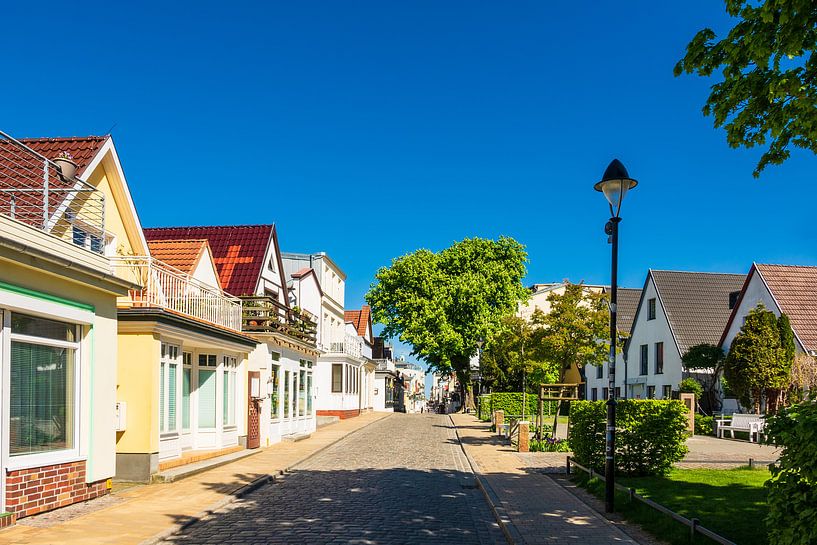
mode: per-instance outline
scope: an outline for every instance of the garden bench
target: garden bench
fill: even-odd
[[[722,439],[724,431],[730,431],[730,437],[734,439],[734,431],[748,432],[750,442],[754,442],[753,435],[756,435],[759,443],[765,424],[764,415],[744,414],[735,413],[731,416],[731,420],[725,419],[717,419],[717,436]]]

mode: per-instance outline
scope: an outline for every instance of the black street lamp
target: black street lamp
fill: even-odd
[[[615,371],[617,328],[616,318],[617,312],[618,225],[621,220],[619,215],[623,198],[630,189],[634,188],[637,184],[636,180],[631,178],[623,164],[615,158],[605,170],[602,180],[594,185],[594,189],[603,193],[610,205],[611,217],[605,228],[605,233],[609,235],[612,246],[611,289],[610,314],[610,349],[608,363],[608,385],[607,418],[605,449],[605,512],[614,512],[615,448],[616,406],[615,391]]]

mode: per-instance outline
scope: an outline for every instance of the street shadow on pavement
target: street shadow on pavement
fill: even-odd
[[[322,471],[310,469],[298,470],[247,494],[160,542],[167,544],[196,544],[257,543],[303,545],[334,544],[377,545],[393,544],[464,545],[505,544],[504,537],[471,473],[456,470],[391,468],[381,469],[365,469]],[[170,515],[176,524],[186,524],[191,518],[184,515]],[[429,460],[429,466],[439,465],[440,460]],[[222,486],[214,483],[213,488]]]

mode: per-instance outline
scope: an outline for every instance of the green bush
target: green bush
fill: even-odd
[[[768,419],[765,430],[768,442],[783,448],[778,462],[770,467],[772,476],[766,483],[768,494],[767,498],[769,510],[766,520],[770,545],[804,545],[817,543],[817,402],[811,401],[788,407]]]
[[[679,386],[679,391],[683,393],[691,393],[695,395],[696,402],[701,400],[703,396],[703,388],[701,384],[696,378],[689,377],[682,380]]]
[[[687,451],[685,444],[687,420],[687,411],[682,402],[673,400],[619,400],[617,404],[616,471],[621,474],[638,476],[667,474],[675,462],[682,460]],[[599,471],[604,467],[606,415],[606,401],[578,401],[572,403],[570,445],[578,462]]]
[[[489,421],[494,411],[499,410],[503,410],[506,415],[522,415],[522,394],[519,392],[496,392],[494,393],[480,396],[480,408],[478,417],[484,421]],[[538,394],[527,394],[526,417],[533,420],[537,412],[538,402]],[[550,414],[552,415],[555,408],[555,402],[551,402]],[[546,405],[544,414],[548,414],[548,409]]]
[[[711,436],[714,435],[714,417],[710,416],[701,415],[696,413],[694,416],[694,433],[697,435],[707,435]]]

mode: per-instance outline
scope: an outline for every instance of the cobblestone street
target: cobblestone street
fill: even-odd
[[[440,415],[408,415],[398,413],[365,428],[316,455],[273,484],[261,488],[162,542],[168,544],[370,544],[503,544],[505,540],[475,482],[448,417]]]

